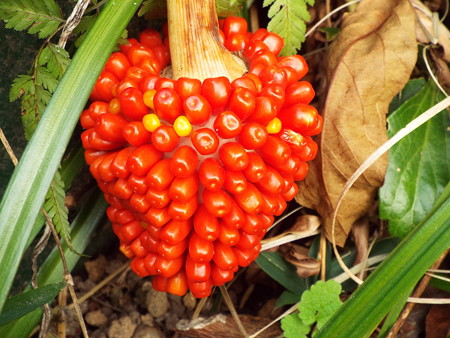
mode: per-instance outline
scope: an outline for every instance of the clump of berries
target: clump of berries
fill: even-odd
[[[310,136],[320,133],[322,121],[315,108],[309,105],[315,94],[310,82],[301,81],[308,69],[305,59],[299,55],[278,57],[284,42],[279,36],[264,29],[249,34],[245,20],[233,16],[219,21],[221,42],[230,51],[241,51],[248,65],[248,73],[230,82],[227,77],[209,78],[202,80],[182,77],[176,80],[159,75],[171,63],[167,33],[146,29],[139,36],[139,40],[131,39],[109,58],[91,94],[92,105],[82,113],[81,124],[85,130],[82,135],[86,161],[108,203],[107,214],[112,223],[113,230],[120,240],[120,249],[131,261],[131,269],[140,277],[151,276],[154,289],[180,295],[190,290],[196,298],[209,296],[213,286],[219,286],[231,280],[238,268],[248,266],[258,255],[261,248],[260,241],[277,216],[285,210],[287,201],[292,200],[299,191],[295,181],[302,180],[308,171],[308,162],[316,156],[317,146]]]

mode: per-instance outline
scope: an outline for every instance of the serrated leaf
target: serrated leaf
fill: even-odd
[[[339,297],[342,289],[340,284],[333,280],[327,281],[319,281],[312,286],[310,290],[306,291],[302,294],[301,301],[299,305],[300,319],[307,325],[311,325],[317,322],[317,328],[321,328],[332,315],[336,312],[339,307],[343,304]]]
[[[256,263],[272,278],[288,290],[295,294],[300,295],[306,290],[305,280],[299,277],[294,266],[286,261],[278,252],[262,252],[256,260]]]
[[[12,297],[7,300],[0,314],[0,326],[12,321],[38,308],[47,303],[51,302],[61,289],[65,287],[66,283],[56,283],[54,284],[50,284],[34,289],[22,293]]]
[[[30,94],[34,94],[34,85],[32,76],[28,75],[20,75],[15,79],[14,78],[13,83],[10,90],[9,97],[10,102],[12,102],[19,98],[21,98],[25,93]]]
[[[36,86],[40,86],[52,93],[55,91],[58,84],[58,80],[55,78],[53,74],[49,72],[46,68],[42,67],[38,67],[36,70]]]
[[[59,8],[55,1],[51,0],[43,0],[39,1],[27,0],[2,0],[0,3],[0,19],[6,22],[6,28],[11,28],[19,31],[28,30],[28,33],[33,34],[38,33],[39,38],[43,38],[47,37],[55,32],[60,24],[64,21],[61,16]]]
[[[59,80],[62,76],[70,63],[70,57],[67,51],[55,44],[50,43],[41,51],[38,62],[39,66],[46,66],[47,70],[57,79]]]
[[[50,218],[51,218],[56,230],[61,237],[67,242],[70,248],[72,248],[70,236],[70,228],[68,218],[68,210],[65,204],[65,198],[64,183],[61,177],[60,171],[58,170],[55,175],[51,184],[44,203],[44,208]]]
[[[434,205],[450,179],[450,135],[447,130],[448,124],[448,113],[444,111],[404,138],[389,151],[389,162],[384,185],[380,190],[380,217],[389,221],[389,231],[393,237],[404,237],[418,224],[425,218]],[[444,98],[431,79],[416,95],[407,101],[388,117],[389,125],[388,136],[391,137],[413,119]]]
[[[75,35],[79,35],[75,42],[75,46],[78,47],[80,46],[89,30],[93,25],[98,16],[97,13],[96,15],[84,16],[73,32]]]
[[[306,26],[305,22],[310,20],[310,15],[307,9],[307,3],[311,6],[314,4],[314,0],[266,0],[262,3],[264,7],[271,5],[268,11],[268,17],[271,19],[267,27],[269,31],[273,32],[281,36],[284,40],[284,46],[280,54],[283,55],[289,55],[296,54],[296,51],[301,48],[301,44],[305,41]]]
[[[298,313],[294,313],[287,316],[281,320],[281,327],[286,338],[302,338],[307,337],[306,335],[310,330],[310,326],[304,324],[300,318]]]

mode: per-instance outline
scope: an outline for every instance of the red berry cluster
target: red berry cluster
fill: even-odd
[[[225,77],[209,78],[203,81],[189,78],[169,79],[159,75],[170,63],[167,33],[162,36],[150,28],[140,33],[139,40],[131,39],[109,58],[91,94],[92,104],[82,113],[81,123],[85,131],[81,134],[86,160],[109,205],[107,214],[121,243],[120,250],[131,259],[132,270],[139,276],[153,276],[152,282],[155,289],[181,295],[189,289],[195,297],[207,297],[213,286],[220,286],[232,279],[239,266],[248,266],[258,255],[261,247],[260,242],[276,216],[280,215],[299,190],[295,182],[306,177],[308,162],[315,157],[317,146],[310,136],[320,133],[322,121],[315,108],[309,105],[315,93],[309,82],[299,81],[307,72],[308,68],[303,56],[277,57],[284,44],[279,36],[264,29],[249,34],[245,20],[233,16],[220,21],[220,38],[229,51],[242,51],[249,66],[248,73],[231,82]]]

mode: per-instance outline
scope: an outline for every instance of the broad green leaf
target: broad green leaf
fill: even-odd
[[[447,130],[448,124],[448,113],[444,111],[407,136],[389,151],[389,163],[384,184],[380,191],[380,217],[389,221],[389,231],[393,237],[404,237],[418,224],[423,220],[430,211],[446,185],[450,180],[450,135]],[[389,128],[388,133],[390,137],[412,120],[441,100],[443,96],[431,80],[418,92],[389,116]]]
[[[307,337],[306,334],[308,334],[310,330],[310,326],[305,324],[300,318],[298,313],[294,313],[287,316],[281,320],[281,327],[286,338],[302,338]]]
[[[305,280],[299,277],[294,266],[291,264],[285,261],[283,257],[277,252],[262,252],[256,260],[256,263],[272,278],[291,292],[295,294],[300,295],[306,290]]]
[[[6,22],[6,28],[12,28],[18,31],[27,30],[28,28],[28,33],[33,34],[38,33],[39,38],[44,38],[54,33],[60,24],[64,22],[61,16],[59,8],[54,0],[42,0],[38,1],[34,0],[2,0],[0,3],[0,19]]]
[[[307,5],[314,6],[314,0],[264,0],[263,5],[265,7],[270,6],[268,13],[268,17],[271,19],[267,27],[269,31],[273,32],[281,36],[284,40],[284,46],[280,54],[283,55],[291,55],[296,54],[296,51],[300,49],[301,45],[305,41],[306,26],[305,22],[310,20],[310,15],[307,9]]]
[[[59,291],[65,287],[65,283],[56,283],[54,284],[50,284],[34,289],[22,293],[12,297],[7,300],[0,314],[0,326],[12,321],[52,301]]]
[[[405,86],[399,93],[398,95],[394,97],[389,106],[389,113],[391,113],[398,109],[399,107],[414,96],[425,86],[427,82],[424,78],[416,78],[418,79],[413,79],[408,82]]]
[[[36,130],[22,155],[18,165],[15,169],[0,203],[0,278],[2,282],[0,286],[0,308],[2,308],[6,299],[32,229],[54,175],[59,166],[62,157],[94,84],[116,42],[139,6],[141,0],[108,1],[83,43],[77,51],[73,59],[45,111]]]

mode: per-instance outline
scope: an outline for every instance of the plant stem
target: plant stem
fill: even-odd
[[[194,0],[167,0],[168,16],[169,36],[172,64],[173,80],[182,77],[196,78],[202,81],[207,78],[211,78],[225,76],[231,81],[243,75],[247,70],[243,60],[228,51],[219,41],[219,29],[215,4],[215,0],[206,0],[202,1]]]

